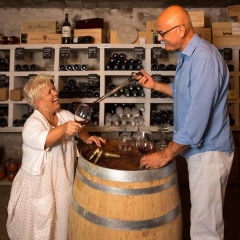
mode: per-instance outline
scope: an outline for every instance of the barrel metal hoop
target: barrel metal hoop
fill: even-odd
[[[181,210],[181,204],[179,201],[179,204],[170,212],[166,214],[156,218],[146,220],[130,221],[125,221],[113,219],[105,218],[92,213],[84,209],[80,206],[78,204],[74,199],[72,195],[71,202],[72,206],[76,212],[77,213],[83,218],[97,225],[108,228],[116,230],[144,230],[159,227],[164,225],[170,222],[176,218],[179,214]]]
[[[95,165],[87,160],[83,158],[79,158],[78,162],[78,166],[84,170],[86,172],[97,177],[107,180],[119,182],[144,182],[158,180],[167,177],[176,171],[176,163],[174,158],[168,165],[167,165],[161,168],[150,170],[127,171],[105,168]]]
[[[135,196],[136,195],[141,195],[152,194],[160,192],[165,190],[173,186],[177,181],[177,174],[169,181],[160,185],[155,186],[146,188],[140,188],[136,189],[130,188],[132,189],[124,188],[120,188],[103,185],[92,181],[88,179],[84,176],[77,170],[76,172],[76,176],[86,185],[94,189],[96,189],[100,191],[112,194],[121,195],[127,195],[127,196],[131,195]]]

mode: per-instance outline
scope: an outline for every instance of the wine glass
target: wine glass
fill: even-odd
[[[153,147],[153,143],[152,132],[149,130],[142,130],[141,133],[141,137],[139,137],[136,141],[136,147],[139,152],[145,156]]]
[[[129,153],[127,152],[131,151],[132,139],[131,134],[129,134],[126,130],[126,126],[125,124],[125,128],[124,132],[120,134],[118,141],[118,146],[121,152],[124,153]],[[122,119],[125,120],[127,119],[127,116],[123,116]]]
[[[80,103],[75,112],[74,117],[75,121],[80,124],[83,125],[87,124],[91,119],[91,109],[87,104],[81,103]]]
[[[138,126],[137,131],[134,132],[132,136],[132,139],[135,141],[140,137],[142,136],[140,129],[140,123],[144,121],[142,117],[135,117],[135,122],[137,126]]]
[[[160,151],[167,147],[167,144],[165,140],[164,135],[165,132],[169,132],[168,128],[166,126],[162,125],[160,125],[158,130],[160,133],[160,140],[157,142],[156,147],[156,151]]]

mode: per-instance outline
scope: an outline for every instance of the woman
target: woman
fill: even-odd
[[[8,206],[8,213],[7,228],[10,239],[22,239],[24,240],[45,239],[67,240],[68,215],[68,211],[74,176],[74,164],[78,155],[77,147],[74,138],[75,134],[88,145],[94,143],[101,148],[101,142],[105,144],[105,140],[96,136],[90,136],[84,126],[74,122],[74,116],[71,112],[60,109],[60,104],[58,98],[58,93],[53,84],[53,76],[43,74],[32,78],[29,81],[24,87],[23,91],[25,100],[35,109],[24,125],[22,134],[23,140],[22,151],[23,149],[22,166],[14,180],[12,187],[10,199]]]

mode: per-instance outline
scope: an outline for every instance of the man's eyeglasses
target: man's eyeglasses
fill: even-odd
[[[186,25],[181,24],[176,26],[175,26],[172,28],[164,32],[163,32],[156,30],[157,34],[158,33],[163,39],[165,35],[172,30],[182,25],[184,26]]]

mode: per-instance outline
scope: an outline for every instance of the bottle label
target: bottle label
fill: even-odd
[[[71,27],[69,26],[63,26],[62,29],[62,37],[71,37]]]

